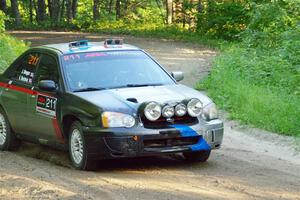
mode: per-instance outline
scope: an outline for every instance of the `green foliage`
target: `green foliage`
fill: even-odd
[[[228,45],[223,49],[223,53],[215,60],[213,70],[209,77],[203,82],[198,84],[198,89],[207,89],[210,94],[221,107],[229,111],[232,118],[241,120],[246,123],[284,134],[300,136],[300,124],[299,126],[300,114],[300,44],[299,1],[297,5],[294,1],[277,1],[254,6],[255,8],[252,13],[252,18],[246,31],[241,34],[242,38],[242,43],[235,45]]]
[[[13,37],[7,35],[3,33],[0,33],[0,72],[2,73],[9,65],[15,59],[28,48],[26,44],[23,42]]]
[[[116,2],[108,0],[99,1],[97,5],[100,16],[95,20],[93,16],[94,5],[94,1],[88,0],[79,0],[76,9],[76,17],[68,19],[67,11],[68,1],[62,1],[56,6],[49,4],[46,0],[46,20],[38,21],[38,14],[39,2],[34,1],[34,5],[30,7],[30,1],[25,1],[19,1],[19,10],[22,17],[22,25],[17,28],[36,29],[72,29],[84,31],[94,29],[96,32],[102,30],[102,27],[96,26],[98,24],[122,24],[123,27],[127,26],[129,27],[144,26],[143,30],[148,30],[149,26],[151,30],[155,27],[162,27],[166,25],[166,7],[163,1],[152,0],[148,1],[130,0],[132,1],[122,0],[119,9],[117,9]],[[173,1],[174,13],[170,13],[173,17],[173,21],[172,28],[176,27],[178,31],[187,30],[192,33],[196,33],[201,37],[212,37],[215,39],[234,39],[238,38],[238,34],[245,30],[249,22],[249,12],[252,8],[248,2],[249,0],[223,0],[211,1],[207,0],[197,1],[184,0],[180,1]],[[16,28],[14,19],[8,23],[10,28]],[[10,15],[13,9],[10,6]],[[114,31],[113,26],[110,30]],[[53,16],[57,16],[54,20]],[[51,8],[58,8],[53,10]]]
[[[225,56],[217,60],[214,66],[219,69],[214,69],[210,77],[205,81],[204,85],[201,84],[197,85],[198,89],[208,89],[209,95],[213,97],[215,102],[222,108],[230,112],[231,119],[237,119],[247,124],[251,124],[264,129],[288,135],[300,136],[300,127],[299,123],[300,117],[300,101],[298,97],[284,93],[268,89],[268,88],[256,85],[246,81],[239,77],[232,71],[222,68],[227,64],[232,63],[228,60],[224,62]]]
[[[147,7],[145,8],[137,8],[136,12],[132,12],[125,16],[121,20],[117,20],[108,15],[104,17],[97,21],[93,21],[91,13],[80,11],[78,17],[73,22],[76,28],[82,30],[86,30],[96,32],[111,30],[111,32],[122,32],[126,34],[130,33],[130,31],[142,30],[150,30],[154,29],[158,27],[163,27],[164,25],[162,16],[158,15],[160,11],[158,8]]]
[[[8,18],[1,10],[0,13],[0,72],[2,73],[9,65],[13,60],[27,49],[27,45],[23,42],[13,37],[6,35],[8,34],[3,33],[5,30],[5,20],[9,19]]]
[[[296,27],[299,26],[300,12],[300,0],[287,0],[285,1],[275,1],[274,3],[260,4],[252,4],[251,20],[245,32],[242,34],[245,42],[250,46],[255,47],[259,47],[272,48],[280,46],[282,42],[286,39],[285,32],[289,31],[293,32]]]
[[[133,21],[141,23],[153,24],[162,25],[164,24],[164,16],[160,16],[162,15],[158,14],[162,11],[158,8],[151,7],[147,7],[145,8],[138,8],[136,11],[136,13],[131,13],[124,18],[128,21],[128,22]]]
[[[207,9],[203,10],[202,12],[198,14],[197,31],[211,37],[229,39],[236,39],[239,33],[243,32],[247,26],[249,19],[249,14],[250,6],[244,1],[223,1],[217,0],[219,1],[208,1],[207,5]]]
[[[7,18],[5,14],[0,10],[0,33],[5,31],[5,20],[7,20]]]

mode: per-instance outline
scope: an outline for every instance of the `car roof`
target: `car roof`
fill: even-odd
[[[141,49],[132,45],[126,44],[122,44],[122,46],[120,47],[105,47],[104,45],[104,41],[102,42],[88,42],[88,46],[81,47],[77,48],[71,48],[69,47],[69,43],[64,43],[54,44],[44,45],[40,47],[50,49],[56,50],[62,53],[63,54],[69,54],[87,52],[103,51],[122,50],[139,50]]]

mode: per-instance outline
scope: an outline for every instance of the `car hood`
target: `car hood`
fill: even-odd
[[[210,103],[212,101],[207,96],[202,93],[198,91],[183,85],[177,84],[172,85],[156,86],[126,88],[114,89],[98,91],[86,92],[82,92],[74,93],[74,95],[78,96],[100,107],[105,111],[113,111],[129,113],[136,112],[140,104],[144,102],[153,101],[160,103],[174,102],[174,101],[178,102],[185,99],[194,98],[198,98],[203,102],[204,106]],[[132,102],[134,99],[138,103]]]

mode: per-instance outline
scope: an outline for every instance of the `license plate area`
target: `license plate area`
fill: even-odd
[[[165,147],[184,146],[193,145],[197,143],[198,143],[199,140],[201,136],[194,136],[190,137],[186,137],[168,138],[151,139],[147,139],[143,140],[143,146],[146,148],[160,148]]]

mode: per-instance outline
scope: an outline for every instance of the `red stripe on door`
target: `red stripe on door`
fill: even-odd
[[[52,122],[55,132],[56,135],[58,139],[59,139],[61,143],[65,143],[64,136],[63,138],[62,132],[59,126],[58,122],[56,118],[52,118]]]
[[[34,90],[22,87],[9,84],[1,82],[0,83],[0,87],[2,87],[10,89],[17,91],[26,93],[27,94],[33,95],[37,95],[39,94],[53,97],[53,95],[40,92],[38,92]]]
[[[44,94],[27,88],[17,86],[2,82],[0,82],[0,87],[11,89],[17,91],[27,93],[25,94],[36,95],[40,94],[44,95]],[[65,143],[65,141],[59,126],[58,122],[56,118],[52,118],[52,122],[55,132],[56,135],[58,139],[59,139],[61,143]],[[45,94],[47,96],[52,96],[54,95]]]
[[[5,88],[9,85],[6,83],[0,82],[0,87],[3,87]]]
[[[37,91],[32,90],[27,88],[22,87],[9,84],[4,83],[3,82],[0,86],[3,87],[17,91],[25,93],[32,95],[37,95]]]

